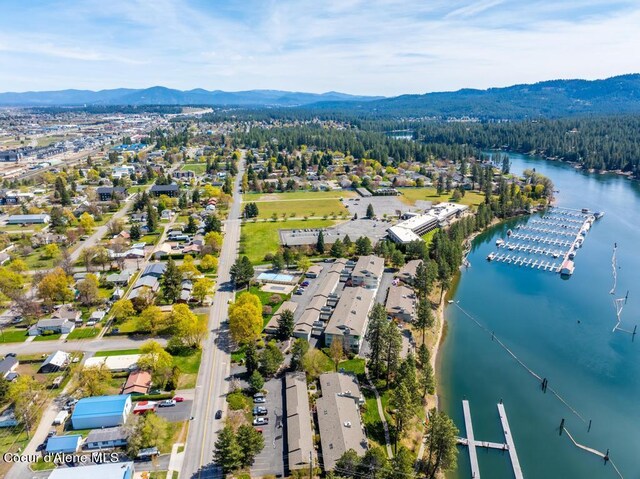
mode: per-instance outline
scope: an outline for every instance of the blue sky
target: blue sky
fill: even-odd
[[[0,91],[54,90],[68,88],[97,89],[121,87],[138,88],[160,85],[183,89],[199,88],[229,90],[274,89],[319,92],[334,90],[358,94],[392,95],[456,89],[466,87],[483,88],[559,78],[599,78],[640,71],[640,1],[614,0],[245,0],[230,1],[212,0],[0,0]]]

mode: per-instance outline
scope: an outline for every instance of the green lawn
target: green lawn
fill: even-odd
[[[140,349],[125,349],[123,350],[114,350],[100,351],[96,352],[94,356],[97,357],[116,356],[121,355],[125,355],[140,354]]]
[[[148,188],[150,186],[148,185],[133,185],[135,186],[131,186],[128,190],[129,193],[136,193],[144,190]]]
[[[451,202],[452,193],[445,193],[441,195],[437,195],[436,188],[430,187],[425,187],[421,188],[397,188],[402,194],[399,198],[406,203],[412,205],[418,200],[422,200],[436,202]],[[459,203],[476,207],[484,202],[484,195],[480,193],[470,191],[466,191],[464,196]]]
[[[204,163],[187,163],[182,166],[181,170],[186,171],[192,171],[197,174],[204,174],[206,170],[206,164]]]
[[[5,343],[22,342],[27,339],[27,334],[26,329],[1,329],[2,333],[0,335],[0,343]]]
[[[197,376],[201,361],[202,350],[195,350],[191,354],[183,356],[177,355],[173,357],[174,366],[178,367],[182,373],[178,385],[180,389],[191,389],[195,387],[197,379]]]
[[[339,369],[343,369],[348,372],[351,372],[355,374],[360,377],[364,377],[365,367],[365,360],[362,358],[356,358],[351,360],[346,360],[339,363]]]
[[[358,195],[355,192],[350,190],[335,190],[333,191],[301,191],[281,193],[249,193],[243,195],[243,202],[256,202],[265,201],[270,202],[274,201],[291,200],[330,199],[336,199],[354,197]],[[261,209],[261,204],[257,206]]]
[[[383,446],[385,442],[384,430],[378,410],[374,393],[367,388],[363,388],[362,391],[365,398],[365,404],[364,413],[362,416],[363,423],[366,429],[367,438],[375,444],[373,445]]]
[[[17,427],[15,428],[3,428],[0,437],[0,453],[3,454],[10,451],[15,452],[19,449],[24,449],[29,440],[28,432],[22,427]],[[0,475],[3,475],[1,471],[3,470],[2,466],[8,464],[0,462]]]
[[[0,231],[13,232],[19,232],[27,230],[28,231],[40,231],[47,225],[41,224],[30,224],[23,226],[20,224],[14,224],[10,225],[1,226]]]
[[[94,327],[90,327],[84,326],[86,327],[77,328],[69,334],[68,339],[83,339],[92,338],[96,336],[100,333],[101,329],[101,325],[97,325]]]
[[[423,235],[422,234],[422,239],[423,239],[428,249],[429,247],[435,234],[439,229],[440,228],[435,228],[429,232]]]
[[[62,334],[52,334],[48,335],[40,335],[36,336],[34,341],[51,341],[60,339],[61,335]]]
[[[335,215],[339,216],[343,213],[349,213],[342,203],[339,199],[329,198],[323,198],[321,199],[305,199],[281,201],[274,201],[257,203],[259,211],[259,218],[271,218],[274,212],[281,219],[282,212],[286,213],[287,217],[291,216],[301,218],[305,216],[316,217],[322,217],[326,215],[330,217]]]
[[[274,222],[242,223],[241,254],[247,255],[254,264],[258,264],[264,261],[265,254],[270,253],[275,253],[279,247],[279,240],[278,229],[285,229],[319,228],[332,226],[336,221],[318,219],[320,220],[299,220],[283,222],[282,221]]]
[[[49,269],[53,268],[54,264],[58,259],[58,258],[41,259],[41,255],[44,251],[42,249],[34,251],[26,256],[21,257],[26,264],[29,270],[44,269]]]
[[[38,458],[37,462],[33,463],[30,464],[30,468],[34,471],[42,471],[51,470],[55,468],[56,468],[56,466],[53,461],[45,462],[43,458],[41,457],[39,458]]]

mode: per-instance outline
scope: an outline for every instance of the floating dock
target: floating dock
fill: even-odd
[[[486,441],[480,441],[476,440],[474,435],[469,402],[466,400],[462,400],[465,426],[467,437],[457,439],[458,444],[468,447],[471,467],[472,479],[480,479],[480,472],[476,448],[497,449],[497,450],[508,451],[514,473],[515,479],[524,479],[517,454],[515,445],[507,418],[505,408],[501,402],[497,405],[505,439],[505,443],[498,443]]]
[[[517,226],[513,231],[508,231],[508,236],[504,239],[500,239],[495,243],[499,250],[489,254],[486,260],[506,263],[560,274],[564,276],[572,276],[575,266],[573,260],[581,247],[596,218],[602,217],[604,213],[592,213],[585,209],[579,210],[556,207],[551,207],[542,215],[531,219],[525,224]]]

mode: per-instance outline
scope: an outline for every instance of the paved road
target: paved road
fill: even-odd
[[[194,418],[189,429],[183,465],[180,476],[185,479],[190,478],[202,479],[222,476],[219,470],[213,463],[213,447],[219,431],[224,425],[223,421],[214,419],[215,412],[220,409],[226,414],[226,397],[230,367],[230,354],[227,323],[228,303],[234,299],[234,290],[231,282],[230,269],[237,256],[240,236],[240,218],[241,199],[239,191],[244,169],[244,151],[234,185],[234,193],[228,219],[225,223],[225,234],[219,261],[217,288],[209,315],[209,328],[212,333],[203,346],[202,360],[199,372],[192,414]]]

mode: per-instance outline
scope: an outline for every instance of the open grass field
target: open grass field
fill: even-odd
[[[29,270],[44,269],[51,269],[54,265],[58,258],[49,258],[45,259],[41,258],[44,250],[42,248],[39,250],[37,250],[27,255],[22,257],[26,264]]]
[[[452,194],[451,193],[447,193],[440,195],[437,194],[436,188],[428,187],[422,188],[399,188],[398,190],[403,193],[399,198],[404,202],[411,205],[415,204],[416,201],[421,200],[436,202],[450,202]],[[471,206],[476,207],[484,202],[484,195],[476,192],[467,191],[459,203]]]
[[[348,213],[347,209],[339,199],[331,198],[319,198],[317,199],[302,199],[264,202],[257,203],[259,211],[259,218],[271,218],[274,213],[281,219],[283,212],[288,217],[292,217],[301,218],[305,216],[314,217],[322,217],[326,215],[330,217],[335,215],[339,216],[343,213]]]
[[[355,197],[358,194],[353,191],[347,190],[334,190],[330,191],[300,191],[281,193],[249,193],[243,195],[243,202],[266,202],[292,200],[304,200],[335,199]]]
[[[26,329],[17,329],[10,328],[6,329],[3,329],[0,335],[0,343],[7,343],[22,342],[26,340],[27,336]]]
[[[57,333],[58,334],[40,335],[36,336],[34,340],[35,341],[50,341],[59,340],[61,336],[61,334]]]
[[[241,250],[241,254],[246,255],[255,265],[264,262],[264,256],[268,253],[275,253],[279,247],[279,242],[278,229],[285,229],[319,228],[331,226],[336,222],[330,220],[299,220],[271,222],[246,223],[242,224]]]
[[[205,173],[206,169],[206,164],[204,163],[188,163],[183,165],[182,170],[187,171],[192,171],[197,174],[201,174]]]

